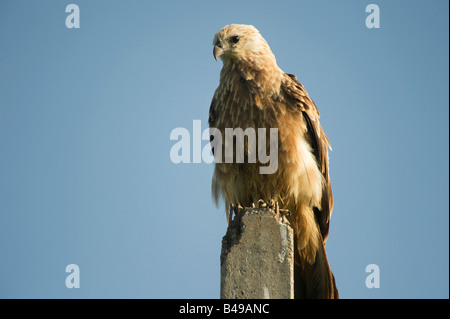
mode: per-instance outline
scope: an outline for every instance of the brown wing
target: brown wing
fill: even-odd
[[[209,125],[210,127],[214,127],[214,126],[216,119],[216,95],[215,93],[211,103],[209,111],[209,120],[208,118]]]
[[[215,127],[216,127],[217,115],[216,104],[217,106],[216,94],[215,94],[211,102],[210,108],[209,111],[209,117],[208,121],[209,125],[210,128]],[[213,137],[213,135],[210,135],[210,142],[212,141]],[[212,149],[212,152],[214,156],[214,149]]]
[[[284,78],[281,85],[281,89],[286,99],[287,103],[300,110],[307,124],[310,145],[316,158],[317,163],[325,179],[325,183],[323,187],[322,194],[321,209],[314,207],[315,216],[320,228],[325,245],[329,230],[329,223],[333,206],[333,200],[331,187],[329,177],[329,164],[328,147],[331,149],[330,143],[319,122],[320,115],[316,106],[302,85],[297,79],[295,75],[289,74],[285,74]]]

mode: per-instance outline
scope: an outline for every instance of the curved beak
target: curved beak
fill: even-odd
[[[221,56],[222,55],[224,51],[220,45],[218,44],[217,43],[214,47],[213,52],[214,57],[217,62],[217,58]]]

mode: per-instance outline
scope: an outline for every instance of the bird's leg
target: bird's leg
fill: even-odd
[[[283,207],[288,207],[290,202],[291,198],[288,198],[286,202],[284,201],[282,197],[280,197],[281,205],[282,203]],[[282,211],[289,215],[290,216],[291,214],[289,210],[287,209],[281,209],[281,211]]]
[[[281,209],[280,210],[278,201],[274,200],[275,199],[270,199],[268,204],[268,208],[274,210],[277,217],[278,219],[280,215],[280,213],[283,214],[290,216],[291,214],[289,210],[287,209]]]
[[[275,213],[277,221],[280,221],[280,218],[279,205],[277,200],[275,203]]]

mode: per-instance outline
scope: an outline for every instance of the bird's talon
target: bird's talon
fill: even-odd
[[[258,202],[258,208],[263,208],[267,207],[267,203],[262,199],[259,199]]]

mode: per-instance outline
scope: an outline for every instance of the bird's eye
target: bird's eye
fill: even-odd
[[[240,39],[239,36],[232,36],[230,39],[231,42],[233,43],[237,43],[239,40]]]

